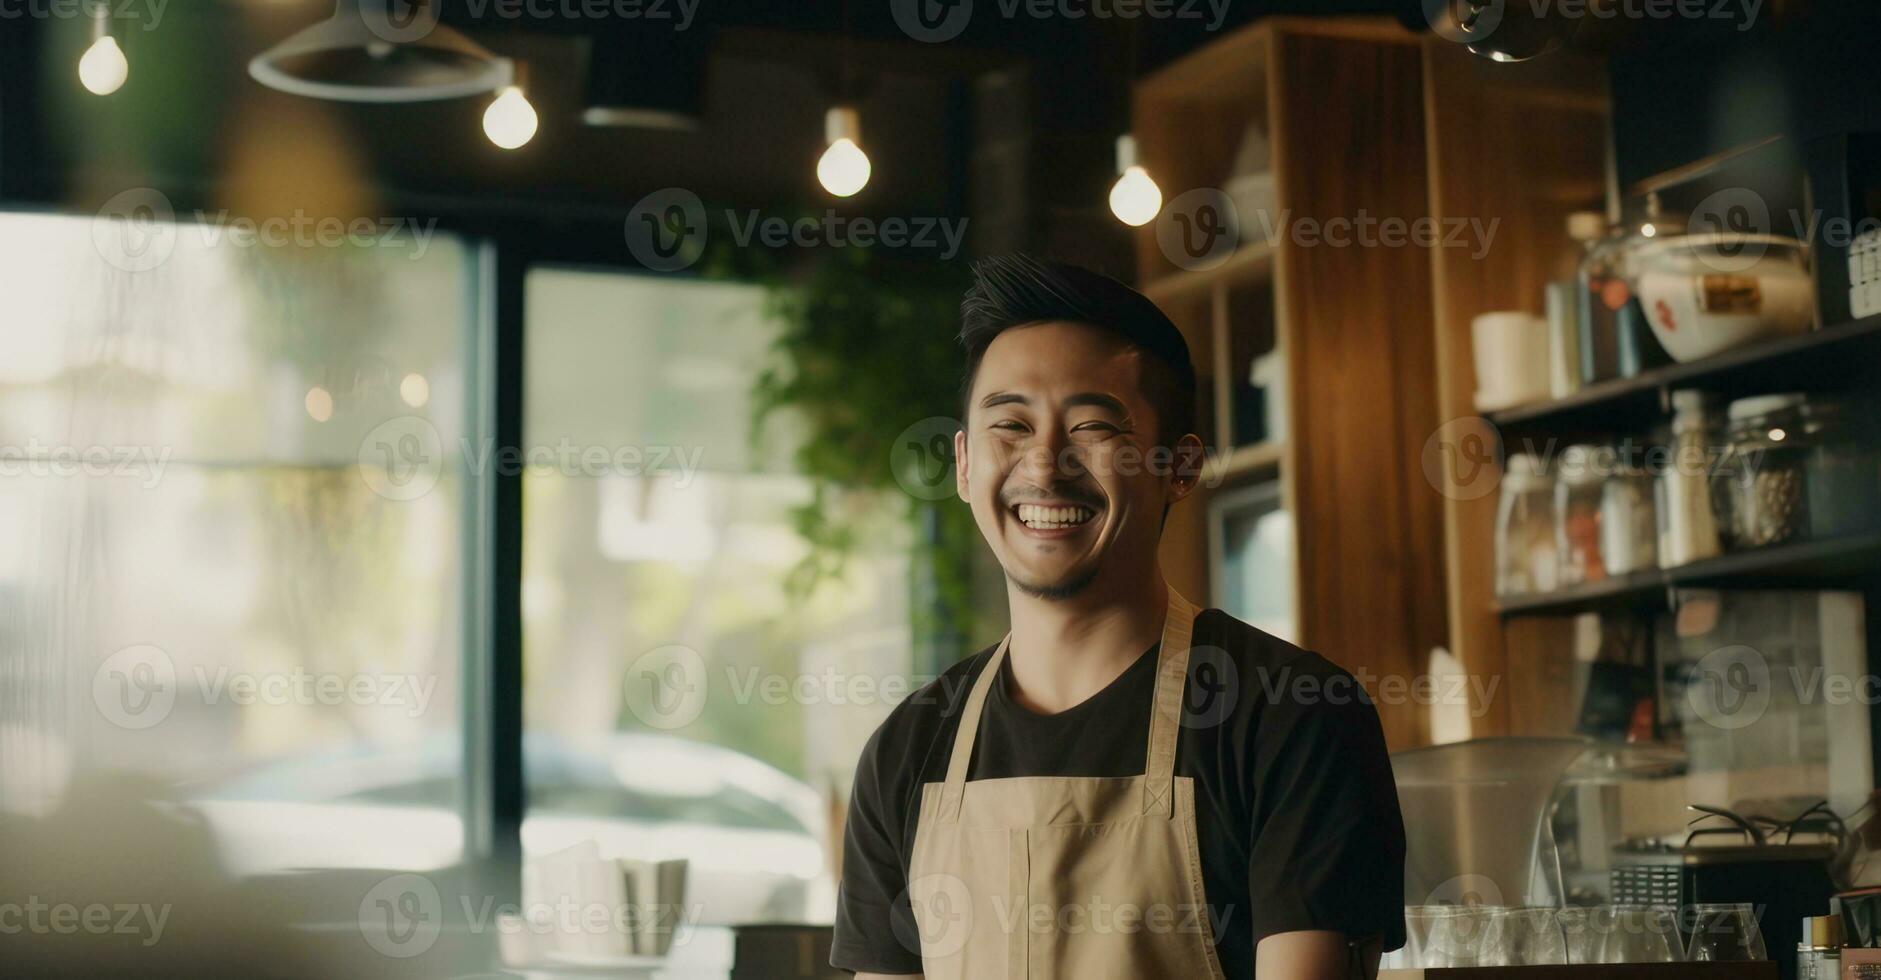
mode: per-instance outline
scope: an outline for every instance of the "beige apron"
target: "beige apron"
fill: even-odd
[[[1223,978],[1205,900],[1197,845],[1193,779],[1173,775],[1195,607],[1172,590],[1159,652],[1145,774],[1131,777],[1019,777],[966,781],[984,701],[1007,653],[1009,635],[979,674],[962,714],[944,783],[924,785],[910,869],[909,896],[919,929],[925,980],[1028,980],[1104,978]]]

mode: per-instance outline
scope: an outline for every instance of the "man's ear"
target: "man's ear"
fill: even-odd
[[[1197,435],[1191,433],[1181,437],[1174,446],[1171,477],[1166,503],[1173,503],[1186,497],[1199,485],[1206,460],[1205,447]]]
[[[964,427],[956,431],[954,438],[954,454],[956,474],[956,489],[958,497],[964,502],[970,503],[968,477],[967,436]]]

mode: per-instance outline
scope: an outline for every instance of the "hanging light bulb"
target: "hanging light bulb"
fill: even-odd
[[[867,183],[873,171],[866,153],[859,146],[859,116],[854,108],[843,106],[829,108],[826,117],[826,137],[828,147],[817,163],[817,177],[822,186],[830,193],[839,197],[847,197],[859,192]]]
[[[520,72],[515,80],[501,89],[496,99],[487,107],[482,120],[485,134],[497,146],[504,149],[516,149],[528,143],[538,130],[538,115],[522,91]]]
[[[1126,134],[1119,137],[1116,144],[1117,164],[1120,175],[1112,187],[1109,196],[1110,208],[1118,219],[1131,226],[1141,226],[1153,220],[1161,209],[1162,197],[1160,189],[1144,168],[1136,162],[1136,145],[1133,135]]]
[[[93,42],[80,59],[77,72],[83,86],[95,95],[105,96],[117,91],[126,81],[128,74],[128,61],[108,28],[109,7],[101,2],[94,9]]]

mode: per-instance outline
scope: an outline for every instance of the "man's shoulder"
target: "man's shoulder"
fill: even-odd
[[[894,706],[869,739],[863,754],[864,763],[876,762],[897,766],[907,763],[911,754],[923,754],[935,738],[952,729],[973,683],[995,649],[995,644],[950,665]]]
[[[1234,683],[1240,688],[1249,706],[1299,702],[1302,697],[1312,704],[1355,702],[1370,706],[1370,699],[1358,677],[1327,658],[1238,619],[1220,609],[1209,608],[1199,613],[1194,626],[1190,672],[1193,680],[1212,658],[1226,664],[1215,669],[1230,675],[1215,681]]]
[[[1326,676],[1346,673],[1339,666],[1317,653],[1303,648],[1237,618],[1218,608],[1208,608],[1197,613],[1192,636],[1192,648],[1224,652],[1240,667],[1270,670],[1288,669],[1295,672]]]

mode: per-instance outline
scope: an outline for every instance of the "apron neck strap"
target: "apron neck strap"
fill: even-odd
[[[1174,761],[1185,692],[1191,639],[1196,608],[1170,586],[1168,593],[1168,607],[1161,637],[1146,756],[1143,813],[1173,814]],[[1012,639],[1008,633],[978,675],[961,711],[942,793],[940,817],[947,820],[957,819],[985,700],[1002,667]]]
[[[957,818],[964,792],[964,787],[985,700],[993,682],[997,679],[1010,642],[1010,632],[1001,642],[979,674],[962,709],[943,789],[940,815],[942,819],[951,821]]]
[[[1194,620],[1198,610],[1173,588],[1169,586],[1167,614],[1159,648],[1157,673],[1146,755],[1143,812],[1168,817],[1173,815],[1173,784],[1176,750],[1187,684],[1187,675]]]

